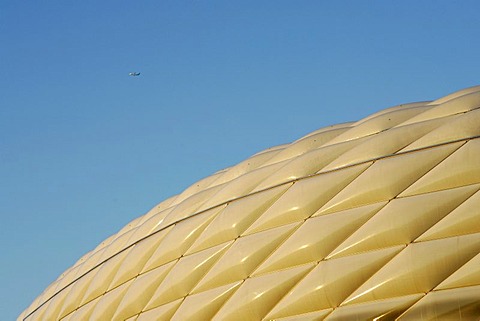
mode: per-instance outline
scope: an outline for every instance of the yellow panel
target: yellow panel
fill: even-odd
[[[209,289],[238,281],[247,278],[250,274],[258,265],[269,254],[295,229],[298,224],[291,224],[259,233],[239,238],[233,244],[225,254],[205,276],[199,283],[192,293],[197,293]]]
[[[431,102],[430,105],[437,105],[442,104],[446,102],[464,95],[480,91],[480,86],[474,86],[459,90],[446,96],[442,97]]]
[[[432,292],[428,294],[410,309],[397,319],[400,321],[437,320],[445,320],[478,321],[480,306],[480,286],[476,286],[449,290]]]
[[[219,192],[214,195],[198,209],[199,211],[208,209],[209,208],[233,199],[249,194],[253,189],[256,186],[268,176],[277,171],[285,163],[279,163],[269,166],[263,167],[247,173],[239,177],[225,185]]]
[[[326,320],[331,321],[356,320],[370,320],[381,321],[394,320],[412,305],[423,297],[425,295],[424,294],[416,294],[384,300],[380,300],[359,304],[341,307],[333,312]],[[416,320],[424,320],[422,317]]]
[[[95,307],[90,317],[90,320],[100,321],[101,320],[110,320],[114,321],[121,320],[123,321],[125,319],[114,319],[112,318],[115,313],[116,309],[129,287],[132,281],[125,283],[113,290],[103,295]]]
[[[126,233],[117,237],[117,238],[113,240],[111,244],[106,247],[104,252],[99,260],[100,262],[106,260],[110,259],[110,258],[118,253],[125,248],[129,240],[133,233],[133,231],[130,231]],[[87,271],[83,271],[83,273],[85,272]]]
[[[441,220],[435,225],[418,238],[418,241],[423,241],[467,234],[478,233],[480,232],[480,213],[480,192],[477,192],[448,215]],[[472,185],[478,189],[480,185]]]
[[[174,208],[170,208],[168,209],[163,211],[152,216],[147,220],[144,221],[138,228],[132,237],[132,239],[138,240],[152,234],[153,231],[157,229],[160,224],[162,223],[165,218],[173,209]]]
[[[141,223],[139,224],[142,224],[148,220],[152,217],[162,212],[164,212],[168,209],[172,207],[171,205],[174,200],[179,196],[175,195],[159,203],[148,211],[145,215],[141,216]]]
[[[445,102],[430,109],[421,114],[406,121],[402,124],[407,124],[412,123],[438,118],[461,113],[480,107],[480,91],[476,91],[469,94],[463,95]]]
[[[385,299],[393,297],[419,293],[425,293],[431,290],[457,269],[464,264],[479,252],[480,248],[480,233],[471,235],[418,243],[414,243],[410,245],[353,293],[345,302],[345,304],[359,303],[372,300]]]
[[[173,208],[177,205],[193,195],[198,193],[209,188],[219,184],[211,184],[220,178],[224,173],[221,171],[213,174],[198,181],[190,186],[180,194],[176,196],[174,201],[170,205],[171,208]]]
[[[469,286],[480,285],[480,254],[477,255],[456,271],[434,289],[436,290],[441,290],[453,288],[465,287]]]
[[[319,261],[326,257],[335,247],[385,205],[385,202],[339,212],[334,214],[315,217],[307,220],[271,255],[266,260],[254,273],[254,275],[277,270],[315,261]]]
[[[159,285],[164,279],[167,274],[177,262],[173,261],[141,275],[134,279],[131,285],[124,296],[117,309],[114,317],[121,315],[129,316],[137,314],[142,311],[157,289]]]
[[[306,265],[262,276],[247,279],[240,289],[233,294],[233,295],[219,311],[212,320],[226,320],[233,321],[237,320],[241,321],[248,320],[261,320],[275,304],[279,300],[307,273],[312,269],[313,264]]]
[[[469,186],[460,188],[393,200],[364,225],[356,231],[337,248],[333,252],[329,257],[352,254],[397,245],[410,243],[454,209],[466,199],[478,190],[478,186]]]
[[[158,228],[163,228],[169,225],[192,215],[196,213],[198,208],[210,198],[223,188],[223,185],[218,185],[193,195],[176,206],[172,211],[163,221]]]
[[[138,316],[139,315],[134,315],[136,316],[133,316],[125,320],[126,321],[136,321],[136,320]]]
[[[406,196],[434,191],[472,184],[480,183],[480,166],[478,166],[480,158],[480,139],[475,139],[468,142],[444,161],[403,192],[400,196]]]
[[[275,321],[321,321],[325,319],[332,311],[332,309],[327,309],[325,310],[319,311],[288,317],[275,319]]]
[[[291,159],[297,156],[319,147],[329,142],[334,138],[341,134],[350,129],[351,126],[347,124],[341,124],[342,127],[333,128],[329,130],[329,128],[324,129],[317,133],[308,135],[290,144],[284,149],[277,154],[266,163],[268,164],[272,164],[280,162]]]
[[[46,320],[58,320],[59,316],[62,306],[64,303],[68,293],[71,288],[59,292],[55,295],[52,298],[48,303],[48,305],[45,311],[43,318]]]
[[[266,317],[272,319],[337,307],[349,295],[360,285],[377,271],[403,249],[402,245],[395,247],[366,253],[333,260],[322,261],[287,294],[282,299],[270,312]]]
[[[292,185],[292,183],[289,183],[251,195],[251,196],[229,203],[225,209],[221,213],[217,215],[187,252],[188,254],[229,241],[233,240],[240,236],[258,217]]]
[[[198,294],[187,296],[182,304],[171,319],[173,321],[185,321],[189,320],[193,321],[202,320],[210,320],[216,314],[219,309],[238,287],[241,283],[241,281],[230,284],[207,291]]]
[[[146,307],[147,310],[173,301],[186,296],[193,288],[197,284],[199,280],[218,259],[230,245],[232,243],[226,243],[188,256],[182,257],[172,269],[158,288],[148,303]]]
[[[99,268],[97,268],[83,276],[76,282],[71,286],[63,291],[69,294],[68,295],[62,306],[61,311],[59,315],[60,318],[70,313],[76,309],[80,304],[85,294],[93,279],[97,272],[98,272]]]
[[[360,141],[365,139],[359,139],[359,140],[340,143],[317,149],[310,151],[291,160],[285,165],[274,173],[255,188],[254,191],[259,191],[272,186],[299,178],[310,176],[321,170],[323,171],[325,165],[326,165],[338,157],[346,151],[356,145]]]
[[[78,274],[75,276],[77,277],[84,274],[88,272],[94,268],[99,264],[101,263],[104,258],[103,254],[105,250],[105,248],[104,248],[94,252],[95,253],[90,252],[91,255],[87,258],[85,262],[79,266]],[[59,289],[61,288],[60,286]]]
[[[480,122],[480,108],[464,114],[441,118],[443,120],[449,120],[444,125],[429,133],[405,148],[401,151],[407,151],[425,147],[456,140],[463,139],[480,135],[480,126],[478,125]]]
[[[146,264],[142,272],[144,272],[157,267],[182,256],[201,233],[213,218],[223,207],[221,208],[215,208],[209,211],[193,216],[187,220],[181,221],[173,226],[157,248],[154,253]]]
[[[349,165],[358,163],[393,154],[420,137],[424,135],[433,129],[441,125],[445,120],[441,120],[431,121],[423,123],[393,128],[387,131],[379,133],[361,141],[355,140],[349,144],[355,143],[354,144],[351,149],[333,161],[324,168],[323,171],[335,169]]]
[[[268,150],[258,153],[236,165],[224,171],[221,176],[211,185],[216,185],[226,183],[250,171],[261,167],[265,165],[267,161],[284,149],[286,145],[282,145],[269,148]]]
[[[100,298],[94,299],[96,300],[91,301],[87,304],[80,307],[72,313],[68,315],[69,317],[69,321],[84,321],[89,320],[90,317],[94,309],[100,300]]]
[[[109,291],[110,290],[127,281],[134,278],[139,274],[158,246],[163,239],[165,237],[166,233],[159,232],[146,238],[132,247],[127,256],[117,271],[113,280],[109,287]]]
[[[143,312],[138,316],[137,321],[160,321],[169,320],[178,308],[182,302],[183,298],[178,300],[164,305],[148,311]]]
[[[391,157],[383,159],[377,161],[344,189],[320,209],[319,213],[324,214],[368,204],[388,200],[398,195],[398,194],[457,149],[463,143],[456,143],[425,150]]]
[[[351,129],[331,140],[328,144],[332,144],[351,140],[371,135],[393,127],[417,115],[423,111],[432,107],[424,106],[416,106],[408,108],[401,108],[393,110],[390,112],[381,114],[369,119],[358,122]]]
[[[98,272],[96,272],[81,302],[81,306],[82,305],[92,300],[106,292],[116,272],[119,268],[129,251],[127,250],[116,255],[99,267]]]
[[[40,306],[36,309],[27,317],[25,321],[29,321],[44,320],[43,317],[45,312],[48,307],[48,303],[45,304]]]
[[[37,297],[32,303],[24,312],[25,316],[24,318],[26,318],[33,313],[33,311],[37,309],[44,301],[42,301],[42,297],[41,295]],[[32,320],[34,319],[29,317],[28,320]]]
[[[345,169],[324,174],[301,180],[297,182],[254,223],[244,234],[254,233],[271,228],[303,220],[310,216],[337,193],[367,168],[371,164],[361,164],[363,165],[353,166]]]

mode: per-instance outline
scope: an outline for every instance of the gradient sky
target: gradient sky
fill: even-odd
[[[196,181],[226,167],[233,165],[266,148],[293,141],[316,129],[333,124],[360,119],[372,113],[397,104],[435,99],[464,88],[480,84],[480,1],[122,1],[114,0],[50,1],[0,0],[0,215],[1,219],[0,314],[4,320],[13,320],[53,281],[79,258],[134,219],[165,199],[180,192]],[[142,72],[140,77],[128,77],[131,71]]]

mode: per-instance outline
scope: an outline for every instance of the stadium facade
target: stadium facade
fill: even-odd
[[[218,172],[192,185],[181,194],[165,200],[106,240],[61,275],[18,317],[18,321],[51,320],[126,320],[130,321],[175,320],[480,320],[480,86],[463,90],[434,101],[405,104],[383,110],[359,121],[322,128],[292,143],[265,150],[230,168]]]

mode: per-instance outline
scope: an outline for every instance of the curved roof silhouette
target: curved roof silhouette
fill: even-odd
[[[85,255],[53,283],[19,316],[18,320],[136,320],[373,320],[479,320],[480,313],[480,86],[466,89],[434,101],[405,104],[386,109],[359,121],[322,128],[292,143],[267,149],[230,168],[218,172],[192,185],[183,192],[160,203],[146,214],[136,219]]]

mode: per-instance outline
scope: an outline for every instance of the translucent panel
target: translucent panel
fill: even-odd
[[[420,179],[414,184],[404,191],[400,196],[405,196],[423,193],[473,184],[480,183],[480,166],[478,166],[480,158],[480,139],[476,139],[468,142],[439,165],[436,168]]]
[[[46,320],[58,320],[59,318],[59,314],[61,310],[61,308],[67,296],[67,291],[61,291],[58,293],[49,300],[47,304],[43,318]]]
[[[432,320],[452,320],[473,321],[477,321],[479,316],[480,304],[479,296],[480,290],[480,286],[475,286],[450,290],[430,292],[416,304],[402,315],[398,320],[403,321]]]
[[[442,290],[446,289],[464,287],[469,286],[480,285],[480,254],[477,255],[456,271],[445,280],[439,285],[434,290]]]
[[[321,321],[325,319],[332,311],[332,309],[327,309],[325,310],[319,311],[288,317],[275,319],[275,321]]]
[[[145,237],[149,235],[158,228],[165,218],[172,210],[174,208],[170,208],[168,209],[163,211],[152,216],[147,220],[142,223],[138,228],[132,237],[135,241],[136,241]]]
[[[419,107],[403,108],[395,109],[390,112],[378,115],[375,117],[356,123],[351,129],[331,140],[328,144],[333,144],[351,140],[371,135],[393,127],[417,115],[422,111],[432,107],[424,106]]]
[[[117,237],[117,238],[113,240],[111,244],[106,247],[99,261],[102,262],[102,261],[110,259],[110,258],[118,253],[126,247],[128,241],[132,235],[133,230],[126,233]],[[86,268],[81,270],[81,275],[89,270]]]
[[[268,176],[277,171],[284,163],[278,163],[273,165],[263,167],[247,173],[239,177],[227,184],[218,192],[214,195],[206,202],[199,208],[199,211],[209,209],[209,208],[233,199],[249,194],[253,189],[256,186]]]
[[[172,202],[171,206],[175,206],[182,202],[193,195],[194,195],[200,192],[209,188],[210,187],[212,187],[212,183],[216,181],[220,177],[225,173],[221,171],[220,171],[216,173],[200,180],[188,187],[188,188],[175,198],[174,202]]]
[[[394,128],[384,132],[379,133],[361,141],[356,140],[352,142],[354,145],[350,150],[339,157],[326,166],[323,170],[332,170],[349,165],[358,163],[393,154],[420,137],[424,135],[433,129],[441,125],[445,121],[440,121],[433,121]]]
[[[188,296],[185,299],[183,303],[171,319],[173,321],[185,321],[210,320],[217,313],[220,308],[238,287],[241,283],[241,281],[230,284],[197,294]]]
[[[391,157],[383,159],[377,161],[356,179],[320,209],[319,213],[324,214],[368,204],[388,200],[396,196],[407,187],[454,151],[461,146],[461,142],[431,149]]]
[[[182,302],[183,298],[164,305],[151,310],[146,311],[141,313],[138,317],[136,321],[157,321],[170,320],[172,316],[178,308]]]
[[[100,300],[100,298],[98,298],[80,307],[71,314],[69,316],[69,321],[82,321],[89,320],[92,313],[96,306]]]
[[[406,103],[386,108],[376,112],[358,121],[353,123],[353,126],[367,122],[382,115],[386,114],[390,114],[398,110],[403,109],[410,109],[418,107],[424,107],[427,109],[433,107],[429,107],[430,103],[430,101],[419,101],[421,102],[416,102]],[[419,113],[423,112],[425,110],[419,110]]]
[[[146,221],[150,219],[152,217],[160,213],[172,208],[171,205],[178,197],[178,195],[175,195],[161,202],[155,206],[151,209],[144,215],[140,218],[142,219],[140,224],[142,224]]]
[[[222,208],[217,208],[212,210],[193,216],[187,220],[181,221],[171,228],[147,263],[142,271],[144,272],[178,258],[183,255],[213,218]]]
[[[134,245],[129,252],[127,256],[120,267],[116,273],[114,278],[109,288],[110,289],[114,288],[123,283],[137,276],[141,272],[144,267],[146,263],[152,255],[166,234],[159,232],[144,239],[140,242]]]
[[[70,313],[76,309],[80,304],[85,294],[93,279],[97,272],[98,272],[99,268],[97,268],[89,273],[80,278],[77,282],[73,283],[70,287],[60,292],[61,293],[68,294],[64,302],[63,303],[62,308],[59,314],[59,317],[62,317]],[[50,319],[55,319],[54,317]]]
[[[407,151],[443,143],[476,136],[480,135],[480,126],[477,125],[480,123],[480,109],[477,109],[470,112],[463,114],[442,118],[440,119],[447,121],[444,125],[434,130],[408,146],[401,151]]]
[[[326,257],[331,251],[354,231],[363,224],[382,207],[387,203],[379,203],[367,206],[323,216],[316,217],[306,220],[276,251],[272,253],[260,267],[255,271],[254,275],[299,265],[310,262],[319,261]]]
[[[280,145],[256,154],[249,158],[223,172],[222,174],[212,185],[224,184],[250,171],[263,166],[270,159],[282,150],[287,145]]]
[[[268,255],[295,229],[298,224],[292,224],[269,230],[264,232],[242,237],[236,240],[226,253],[212,268],[198,284],[192,293],[197,293],[211,288],[220,286],[238,281],[247,278],[250,274],[258,265]]]
[[[476,92],[480,92],[480,86],[473,86],[455,92],[431,102],[430,105],[437,105],[442,104],[448,101],[464,95]]]
[[[296,179],[312,175],[322,169],[329,163],[343,153],[357,144],[359,142],[355,141],[353,142],[346,142],[328,146],[310,151],[291,160],[278,170],[258,185],[253,191],[258,191],[282,183]]]
[[[349,295],[360,285],[377,271],[397,254],[401,251],[403,247],[395,247],[391,248],[343,258],[332,260],[323,261],[295,286],[273,309],[266,317],[272,319],[337,307]]]
[[[85,262],[79,266],[77,277],[86,273],[90,271],[98,265],[105,259],[103,254],[105,250],[105,248],[104,248],[92,253],[91,251],[91,254]],[[65,284],[61,284],[56,290],[61,289],[64,285]]]
[[[199,280],[217,260],[218,258],[230,244],[227,243],[187,256],[181,258],[168,274],[165,279],[160,285],[148,303],[146,307],[147,310],[173,301],[187,295]]]
[[[122,318],[113,319],[113,315],[114,315],[117,307],[127,290],[132,281],[130,281],[103,295],[95,307],[90,317],[90,320],[110,320],[115,321],[120,320],[124,320],[123,315]]]
[[[353,293],[345,302],[348,304],[357,303],[418,293],[425,293],[430,291],[452,273],[478,253],[480,249],[480,233],[466,236],[438,240],[411,244],[403,251]]]
[[[319,147],[327,143],[339,135],[350,129],[350,127],[346,124],[342,124],[346,127],[335,128],[330,130],[327,128],[322,131],[302,138],[296,141],[291,144],[286,148],[280,152],[266,163],[271,164],[291,159],[297,156]]]
[[[402,124],[408,124],[447,116],[464,112],[474,109],[480,106],[480,91],[479,91],[463,95],[453,99],[449,100],[430,109],[417,116],[410,119]]]
[[[359,320],[394,320],[412,305],[423,297],[425,294],[414,294],[412,295],[399,297],[383,300],[379,300],[371,302],[341,307],[333,311],[333,313],[328,316],[327,321]],[[417,320],[424,320],[423,317]]]
[[[423,241],[467,234],[478,233],[480,232],[480,192],[477,192],[449,214],[418,238],[418,241]],[[478,184],[471,187],[477,189],[480,187]]]
[[[98,297],[106,292],[116,272],[119,268],[128,253],[128,250],[120,253],[109,260],[99,267],[98,272],[95,273],[91,282],[81,302],[81,306],[82,305]]]
[[[48,304],[43,304],[45,305],[40,305],[37,309],[33,310],[28,316],[25,321],[43,320],[43,317],[45,313],[47,308],[48,308]]]
[[[124,296],[117,309],[114,317],[120,315],[133,315],[141,312],[144,308],[155,292],[159,285],[164,279],[167,274],[177,262],[173,261],[139,276],[134,280]]]
[[[319,175],[298,181],[254,223],[245,233],[249,234],[261,231],[270,228],[299,221],[309,217],[324,204],[368,167],[371,164],[364,164],[351,167],[342,170]]]
[[[371,219],[341,244],[330,256],[346,255],[397,245],[410,243],[429,228],[436,223],[474,193],[478,190],[478,186],[468,186],[457,189],[425,194],[419,196],[396,199],[393,200],[381,210]]]
[[[309,264],[275,273],[268,274],[263,276],[251,278],[247,279],[241,288],[233,294],[233,295],[219,311],[212,320],[228,320],[233,321],[237,320],[241,321],[246,320],[259,320],[263,318],[274,305],[281,298],[307,273],[311,270],[313,266]]]
[[[260,192],[238,200],[234,202],[229,203],[225,209],[215,217],[187,252],[188,254],[229,241],[233,240],[240,236],[261,214],[289,188],[292,184],[290,183]]]
[[[174,208],[171,213],[167,216],[159,226],[159,228],[164,228],[171,224],[172,224],[196,213],[198,208],[204,203],[212,196],[219,191],[222,187],[220,184],[219,186],[213,187],[196,194],[195,194],[176,206]]]

